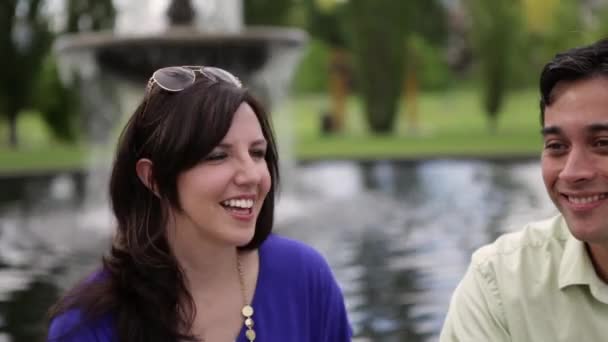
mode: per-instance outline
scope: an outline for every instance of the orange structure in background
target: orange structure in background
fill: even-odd
[[[338,132],[343,131],[345,125],[346,107],[347,98],[350,91],[350,84],[351,72],[349,62],[349,56],[347,50],[340,48],[332,48],[330,51],[329,70],[329,74],[330,110],[327,125],[331,126],[324,129],[333,132]]]

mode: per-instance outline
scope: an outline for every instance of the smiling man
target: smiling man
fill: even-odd
[[[544,142],[541,162],[543,179],[549,195],[561,214],[547,220],[528,224],[522,231],[505,235],[474,253],[469,269],[453,295],[449,310],[440,338],[440,342],[473,341],[553,341],[606,341],[608,334],[608,40],[602,40],[592,45],[574,49],[559,54],[543,68],[540,79],[542,136]]]

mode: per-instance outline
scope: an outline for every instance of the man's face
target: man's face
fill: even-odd
[[[572,233],[577,239],[593,244],[608,246],[608,77],[595,77],[571,82],[562,81],[558,83],[553,91],[553,103],[546,107],[543,127],[544,147],[542,155],[542,174],[549,196],[563,215]]]

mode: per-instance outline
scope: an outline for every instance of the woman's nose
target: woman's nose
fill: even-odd
[[[235,176],[235,183],[238,185],[242,185],[257,184],[261,178],[260,165],[258,165],[258,162],[248,155],[238,162],[238,167],[237,172]]]

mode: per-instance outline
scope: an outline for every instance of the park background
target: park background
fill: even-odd
[[[472,251],[502,233],[520,228],[526,220],[543,218],[555,211],[544,194],[538,162],[542,144],[540,137],[538,79],[542,66],[559,51],[596,41],[608,34],[608,1],[597,0],[244,0],[240,8],[244,26],[294,27],[307,35],[286,96],[271,107],[286,169],[284,193],[279,200],[277,231],[312,244],[328,259],[344,291],[356,338],[360,341],[431,341],[437,338],[451,294],[468,263]],[[45,329],[44,312],[63,290],[95,265],[106,245],[112,223],[103,201],[105,189],[86,180],[110,163],[114,138],[102,144],[92,139],[78,86],[61,78],[57,41],[67,34],[116,31],[126,0],[2,0],[0,4],[0,342],[41,340]],[[129,1],[144,10],[165,11],[169,0]],[[124,122],[128,109],[117,122]]]

